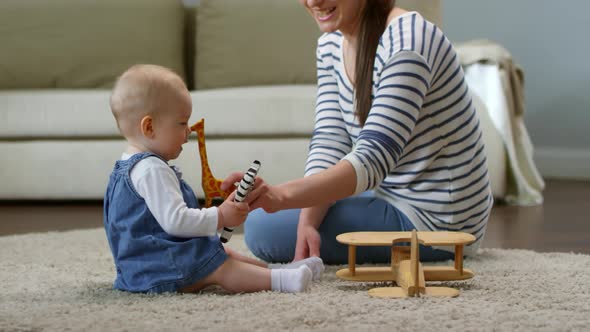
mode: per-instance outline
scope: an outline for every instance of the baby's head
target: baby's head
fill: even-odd
[[[188,123],[192,110],[192,104],[189,92],[181,78],[171,70],[160,66],[152,65],[135,65],[122,74],[117,80],[110,99],[110,106],[120,132],[132,147],[141,151],[149,151],[157,154],[166,160],[175,159],[181,152],[182,146],[187,140],[190,133]]]

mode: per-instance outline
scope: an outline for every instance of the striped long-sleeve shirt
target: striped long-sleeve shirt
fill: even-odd
[[[372,105],[364,126],[360,126],[354,111],[354,89],[345,71],[342,49],[343,36],[340,32],[328,33],[319,38],[317,52],[318,89],[315,125],[305,170],[306,176],[322,171],[344,159],[349,161],[356,171],[357,181],[356,194],[370,189],[403,212],[419,230],[447,230],[469,232],[476,236],[477,241],[465,251],[470,254],[480,245],[493,202],[487,170],[483,141],[478,119],[463,72],[452,44],[439,29],[416,12],[409,12],[391,20],[381,37],[376,53],[373,76]]]

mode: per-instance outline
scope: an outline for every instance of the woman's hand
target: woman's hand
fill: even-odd
[[[282,209],[281,206],[285,199],[285,195],[279,186],[271,186],[265,183],[263,179],[259,177],[256,177],[254,185],[246,197],[247,198],[243,201],[249,204],[251,211],[258,208],[263,208],[268,213],[276,212]],[[234,183],[241,181],[243,173],[239,172],[234,172],[225,179],[221,185],[221,190],[226,190],[231,187]]]
[[[253,190],[251,198],[246,200],[250,202],[251,210],[262,208],[265,212],[269,213],[273,213],[284,209],[283,204],[286,200],[286,196],[282,189],[282,187],[278,186],[272,186],[265,184]]]
[[[300,223],[298,227],[297,234],[297,238],[295,252],[294,261],[296,261],[307,258],[313,256],[319,257],[320,255],[321,238],[319,233],[317,229],[311,225],[305,225]]]

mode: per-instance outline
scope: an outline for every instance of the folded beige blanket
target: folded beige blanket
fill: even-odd
[[[542,190],[544,189],[545,184],[537,169],[533,159],[533,146],[524,123],[525,102],[524,93],[524,73],[521,67],[514,63],[511,55],[503,46],[488,40],[475,40],[457,44],[456,46],[460,61],[466,72],[466,78],[471,90],[482,99],[496,128],[500,133],[503,139],[508,159],[507,190],[505,199],[507,203],[519,205],[537,205],[543,202]]]

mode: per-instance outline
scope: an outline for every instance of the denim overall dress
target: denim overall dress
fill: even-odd
[[[161,227],[148,208],[144,200],[137,192],[132,183],[130,172],[139,161],[149,157],[160,157],[151,153],[138,153],[126,160],[119,160],[115,163],[104,198],[104,226],[116,268],[116,277],[113,288],[133,292],[146,292],[150,293],[175,292],[202,279],[216,270],[227,258],[218,236],[187,238],[181,238],[169,235]],[[171,167],[177,175],[184,200],[189,208],[199,208],[195,194],[187,183],[181,179],[181,175],[175,168]]]

